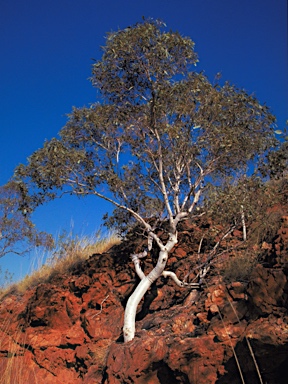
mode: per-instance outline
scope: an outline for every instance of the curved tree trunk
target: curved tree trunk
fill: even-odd
[[[157,278],[161,276],[165,268],[168,259],[168,255],[172,248],[177,242],[177,234],[170,234],[170,238],[167,243],[160,251],[157,263],[155,267],[148,275],[143,277],[133,293],[129,298],[126,306],[124,318],[124,328],[123,326],[124,342],[130,341],[134,338],[135,332],[135,319],[136,315],[137,307],[139,303],[145,294],[152,284]]]
[[[126,306],[124,318],[124,328],[123,326],[124,342],[130,341],[134,338],[135,332],[135,319],[136,315],[137,307],[139,303],[154,281],[161,276],[165,268],[168,257],[168,251],[160,251],[160,252],[157,264],[153,270],[146,276],[142,279],[131,296],[129,298]]]

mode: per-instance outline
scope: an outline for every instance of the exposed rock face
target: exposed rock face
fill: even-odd
[[[172,281],[160,279],[154,284],[141,303],[137,317],[136,336],[132,342],[124,344],[122,336],[123,316],[126,302],[138,281],[129,258],[130,251],[125,244],[107,254],[92,256],[89,260],[74,267],[69,275],[55,276],[50,282],[27,291],[23,296],[12,294],[1,301],[0,309],[0,383],[59,384],[97,383],[107,384],[134,383],[145,384],[188,383],[207,384],[242,383],[235,359],[236,354],[246,383],[255,384],[260,382],[252,356],[256,359],[264,383],[283,384],[287,382],[288,364],[288,328],[287,324],[288,294],[287,276],[288,272],[288,228],[287,217],[282,217],[282,226],[273,242],[262,247],[266,253],[264,262],[255,267],[248,282],[233,282],[226,285],[215,269],[207,280],[207,284],[199,291],[178,288]],[[188,223],[179,236],[180,240],[170,258],[169,269],[176,271],[182,278],[194,268],[198,248],[196,228]],[[129,242],[132,251],[141,246],[140,242]],[[150,258],[147,269],[152,268],[154,258]]]

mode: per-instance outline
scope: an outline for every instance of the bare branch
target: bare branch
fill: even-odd
[[[131,258],[134,264],[135,268],[135,270],[139,278],[142,279],[146,276],[145,275],[141,268],[140,263],[140,258],[143,258],[147,256],[147,252],[145,250],[144,252],[137,254],[135,254],[131,255]]]
[[[168,278],[168,277],[172,278],[172,280],[180,287],[200,288],[200,284],[198,283],[187,283],[183,281],[180,281],[177,277],[175,273],[170,271],[163,271],[162,275],[163,275],[164,278]]]
[[[103,309],[103,304],[109,297],[109,293],[102,301],[100,304],[100,311],[99,311],[95,314],[92,316],[90,317],[93,318],[97,316],[102,313]]]

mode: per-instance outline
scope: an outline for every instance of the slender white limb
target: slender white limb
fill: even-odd
[[[174,224],[173,217],[173,213],[171,208],[167,191],[164,179],[163,161],[162,150],[161,140],[158,132],[156,128],[154,133],[155,133],[158,143],[158,173],[161,189],[161,191],[163,195],[165,206],[167,210],[169,218],[169,220],[171,228],[173,228]]]
[[[117,141],[118,145],[116,155],[116,161],[118,165],[119,163],[119,156],[121,149],[122,144],[120,140],[118,138]]]
[[[153,238],[149,232],[148,235],[148,250],[149,252],[152,248],[153,242]]]
[[[205,268],[200,269],[200,271],[196,277],[199,277],[199,284],[202,284],[202,279],[204,279],[206,275],[209,271],[210,269],[210,265],[206,266],[203,267]]]
[[[199,244],[198,248],[198,252],[196,253],[200,254],[203,241],[204,237],[203,235],[202,237]]]
[[[141,258],[145,258],[147,255],[148,254],[146,250],[140,253],[131,255],[132,261],[133,259],[133,257],[137,257],[139,259]]]
[[[183,211],[185,208],[186,202],[187,204],[193,192],[194,195],[194,197],[193,201],[188,210],[189,213],[191,213],[194,207],[197,203],[200,197],[202,191],[201,184],[203,182],[204,174],[202,167],[197,163],[196,163],[200,170],[200,174],[194,184],[190,183],[190,189],[188,193],[184,199],[181,207],[181,211]],[[196,191],[199,187],[201,187],[200,188],[197,193],[195,193]]]
[[[101,314],[101,313],[103,309],[102,305],[103,305],[104,302],[108,299],[109,295],[107,295],[102,301],[100,304],[100,311],[99,311],[90,318],[93,318],[97,316],[97,315]]]
[[[199,288],[200,286],[200,284],[198,283],[187,283],[183,281],[180,281],[174,272],[168,271],[163,271],[162,275],[166,278],[168,277],[172,278],[173,281],[180,287],[190,287]]]
[[[199,284],[198,282],[199,287],[202,283],[203,278],[204,279],[206,275],[209,271],[210,269],[210,265],[203,264],[202,267],[199,272],[194,279],[194,280],[198,280],[199,278]],[[183,281],[184,285],[182,286],[186,286],[186,281],[186,280],[191,272],[190,270],[184,277]],[[199,268],[194,268],[193,271],[197,270]],[[193,283],[187,283],[188,285],[195,284]],[[165,276],[164,275],[165,271],[163,274],[164,278]]]
[[[188,213],[187,215],[187,212],[179,212],[173,220],[174,220],[174,224],[173,224],[175,228],[175,230],[176,230],[178,223],[186,217],[187,217]]]
[[[247,239],[246,225],[245,218],[244,207],[245,206],[241,205],[241,217],[243,232],[243,240],[246,241]]]
[[[202,191],[201,187],[195,194],[194,197],[193,201],[188,210],[189,214],[190,213],[192,212],[194,208],[197,204],[200,198]]]
[[[143,258],[147,256],[147,252],[145,250],[144,252],[137,254],[133,254],[131,257],[135,267],[135,270],[138,276],[141,280],[145,277],[145,275],[141,268],[140,263],[140,258]]]

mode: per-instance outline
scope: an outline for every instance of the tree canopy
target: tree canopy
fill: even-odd
[[[168,218],[173,229],[178,221],[193,211],[203,191],[203,184],[208,180],[219,184],[224,176],[245,173],[249,163],[256,162],[275,142],[275,119],[267,106],[261,105],[257,99],[227,82],[222,85],[210,82],[204,73],[198,73],[193,69],[198,60],[193,41],[187,37],[183,37],[177,32],[166,32],[161,22],[148,20],[117,32],[108,34],[102,58],[93,65],[91,82],[99,91],[99,101],[88,107],[74,108],[65,127],[60,132],[60,138],[49,141],[29,158],[29,165],[17,167],[18,176],[30,181],[36,188],[38,202],[69,192],[79,195],[96,195],[113,203],[116,208],[114,218],[126,223],[130,220],[136,220],[146,226],[144,218],[154,216],[162,220]]]

